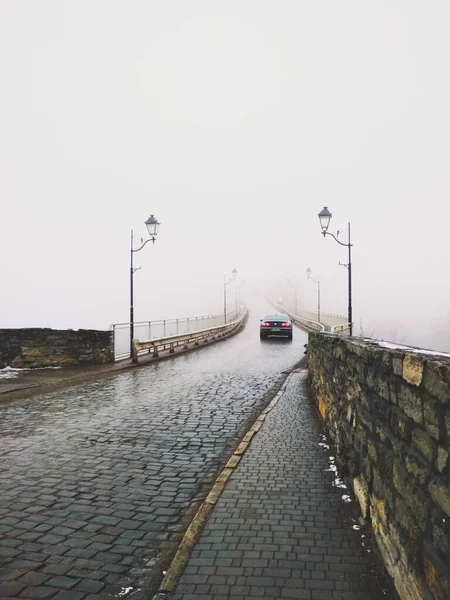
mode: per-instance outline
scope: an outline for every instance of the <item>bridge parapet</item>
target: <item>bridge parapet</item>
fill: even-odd
[[[317,313],[301,310],[297,310],[296,313],[282,304],[272,302],[273,306],[278,310],[289,315],[298,326],[308,332],[322,332],[345,333],[349,331],[349,325],[346,318],[340,315],[328,314],[321,315],[321,321],[317,321]]]
[[[134,337],[138,340],[156,340],[174,336],[182,335],[225,324],[224,314],[212,315],[144,321],[134,322]],[[115,360],[119,360],[130,356],[129,340],[130,338],[130,322],[118,323],[110,325],[114,335],[114,350]],[[227,323],[235,320],[244,307],[238,307],[227,313]]]
[[[320,413],[335,447],[334,452],[345,479],[352,487],[359,501],[363,518],[371,521],[381,553],[402,600],[429,598],[441,599],[450,597],[450,355],[370,340],[351,339],[336,335],[310,334],[307,354],[309,376]]]
[[[160,351],[168,350],[169,354],[175,354],[176,348],[181,347],[185,350],[193,346],[199,346],[200,342],[204,343],[228,336],[240,330],[245,323],[248,315],[247,309],[243,307],[241,312],[234,316],[233,320],[229,320],[229,316],[227,313],[227,322],[203,329],[197,330],[179,335],[175,335],[147,340],[133,340],[135,359],[141,354],[145,352],[152,354],[154,358],[158,357]]]

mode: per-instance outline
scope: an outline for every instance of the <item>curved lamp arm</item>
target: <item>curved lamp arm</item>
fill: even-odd
[[[140,247],[136,249],[132,249],[131,251],[133,252],[137,252],[143,249],[146,244],[151,241],[154,243],[156,238],[154,237],[150,237],[152,238],[147,239]]]
[[[327,235],[329,235],[339,244],[346,247],[352,246],[352,244],[348,243],[344,243],[338,240],[336,236],[333,234],[327,231],[323,231],[322,233],[324,237]]]

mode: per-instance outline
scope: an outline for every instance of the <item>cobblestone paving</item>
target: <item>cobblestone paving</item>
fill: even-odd
[[[193,552],[172,600],[241,600],[245,599],[290,598],[313,600],[373,600],[398,598],[376,553],[373,538],[368,526],[358,526],[359,513],[355,502],[345,503],[342,497],[347,493],[330,468],[329,453],[314,411],[304,392],[305,373],[291,376],[284,394],[269,415],[227,484]]]
[[[99,600],[120,594],[137,599],[147,596],[162,576],[160,557],[169,552],[185,526],[183,521],[201,487],[211,481],[221,461],[232,449],[239,431],[270,389],[284,377],[283,370],[291,367],[302,356],[306,335],[296,330],[293,342],[259,342],[259,319],[263,313],[255,312],[245,331],[229,340],[195,353],[61,392],[56,392],[0,405],[0,597],[69,600]]]

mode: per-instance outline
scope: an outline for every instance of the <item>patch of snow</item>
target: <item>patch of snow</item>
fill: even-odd
[[[355,530],[360,530],[360,526],[355,524],[351,527]]]
[[[133,587],[130,587],[126,588],[122,588],[120,592],[117,595],[117,597],[121,597],[126,595],[130,593],[133,589]]]
[[[351,502],[351,498],[348,494],[344,494],[343,496],[342,494],[342,500],[347,503]]]
[[[377,344],[378,346],[396,350],[402,350],[415,353],[434,356],[441,356],[445,357],[450,358],[450,353],[441,352],[413,347],[405,345],[397,344],[390,342],[379,341]]]
[[[336,477],[334,481],[334,485],[339,488],[343,489],[347,489],[347,487],[342,481],[339,477]]]

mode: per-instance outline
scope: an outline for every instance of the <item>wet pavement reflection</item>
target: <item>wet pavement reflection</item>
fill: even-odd
[[[185,528],[183,517],[189,514],[196,494],[211,482],[221,462],[231,452],[239,432],[270,390],[284,379],[284,374],[303,356],[307,335],[295,328],[293,341],[273,339],[261,342],[259,338],[259,320],[270,307],[263,305],[263,311],[252,310],[246,329],[231,339],[186,355],[74,388],[0,405],[0,596],[35,597],[36,589],[43,590],[41,597],[51,598],[64,590],[69,600],[82,600],[92,595],[115,596],[127,589],[132,596],[149,592],[162,575],[162,557],[168,557]]]

